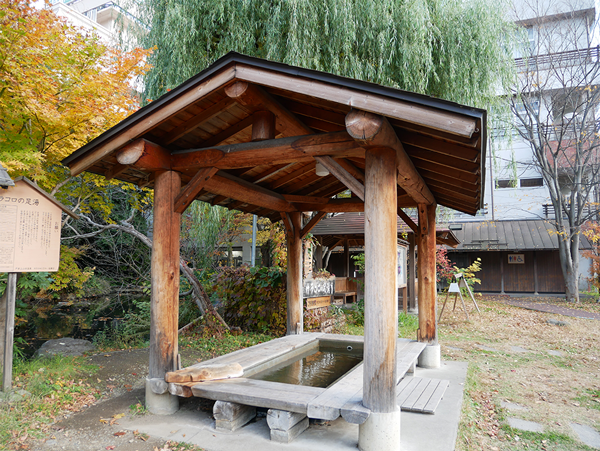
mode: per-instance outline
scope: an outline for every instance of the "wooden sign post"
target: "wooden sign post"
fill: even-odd
[[[0,327],[5,326],[0,338],[3,342],[3,367],[2,390],[6,392],[12,389],[12,371],[16,290],[18,272],[54,272],[58,270],[60,257],[61,216],[63,211],[76,219],[77,216],[50,195],[41,189],[34,183],[23,177],[18,177],[13,186],[0,190],[0,272],[8,273],[6,291],[3,297],[5,304],[5,318],[0,318]]]

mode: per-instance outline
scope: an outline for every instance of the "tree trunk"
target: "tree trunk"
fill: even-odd
[[[578,275],[579,259],[579,251],[578,253],[579,241],[578,236],[572,240],[566,239],[561,239],[561,235],[559,232],[558,239],[559,251],[561,266],[565,284],[565,295],[567,302],[579,303]],[[572,246],[576,244],[575,248]]]

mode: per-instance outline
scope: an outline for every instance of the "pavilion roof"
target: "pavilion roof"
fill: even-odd
[[[181,173],[186,198],[180,201],[179,212],[186,208],[192,198],[278,220],[281,212],[304,211],[338,212],[363,210],[365,205],[359,198],[331,199],[335,195],[348,189],[349,181],[364,183],[365,148],[346,131],[346,115],[353,109],[382,116],[389,122],[409,159],[437,203],[473,215],[482,205],[485,169],[486,135],[486,111],[430,97],[370,83],[250,57],[235,53],[229,53],[198,74],[136,112],[63,160],[74,175],[86,171],[152,188],[156,170],[175,170]],[[257,115],[265,111],[273,113],[275,120],[275,138],[251,142]],[[398,208],[417,206],[416,198],[398,185]],[[320,178],[315,172],[316,159],[340,170]],[[124,151],[137,152],[138,160],[129,160]]]

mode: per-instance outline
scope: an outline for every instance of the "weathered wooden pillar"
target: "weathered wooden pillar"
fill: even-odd
[[[344,239],[344,276],[346,277],[350,277],[350,262],[349,245],[349,241],[346,237],[346,239]]]
[[[286,231],[287,245],[287,335],[300,334],[303,332],[303,315],[302,292],[302,241],[300,237],[301,227],[301,212],[290,212],[289,216],[291,228]]]
[[[315,248],[315,257],[314,255],[315,263],[315,271],[319,271],[323,269],[323,250],[322,239],[321,237],[317,237],[317,244]]]
[[[436,368],[440,366],[440,349],[437,338],[436,309],[436,225],[435,221],[436,213],[436,205],[428,205],[418,204],[419,223],[418,264],[418,310],[419,323],[418,340],[428,345],[419,358],[419,366],[430,368]]]
[[[154,393],[150,387],[149,380],[164,378],[165,372],[177,370],[178,338],[179,267],[180,231],[180,214],[174,212],[174,201],[181,188],[180,174],[173,171],[158,171],[155,178],[153,224],[153,244],[151,266],[151,325],[150,334],[149,377],[146,387],[146,402],[148,410],[155,414],[171,414],[178,410],[178,398],[168,393]]]
[[[365,188],[365,304],[363,404],[372,411],[367,421],[359,427],[359,449],[364,450],[395,450],[399,449],[400,433],[400,415],[396,399],[396,347],[398,311],[397,302],[397,224],[396,219],[397,211],[396,152],[388,147],[366,151]]]
[[[415,310],[417,305],[416,302],[417,296],[415,284],[416,280],[416,270],[415,247],[415,233],[409,233],[408,236],[409,243],[408,256],[408,274],[409,272],[408,283],[409,294],[408,301],[408,306],[409,310]]]

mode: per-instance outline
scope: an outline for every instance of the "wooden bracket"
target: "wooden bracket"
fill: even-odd
[[[191,203],[202,189],[208,180],[218,172],[217,168],[212,167],[208,168],[201,168],[190,181],[181,191],[174,202],[174,211],[181,214]]]
[[[401,219],[410,227],[413,232],[418,233],[418,227],[410,217],[400,208],[399,207],[397,212]]]
[[[326,214],[326,212],[322,212],[320,211],[316,213],[316,214],[302,229],[300,235],[300,239],[304,239],[306,236],[312,229]]]
[[[359,181],[351,174],[346,169],[330,156],[314,156],[315,160],[322,164],[333,175],[349,189],[353,193],[364,202],[365,194],[365,189],[364,184]]]
[[[294,235],[294,229],[293,224],[289,215],[287,212],[280,212],[281,217],[286,231],[286,234],[290,237]]]

